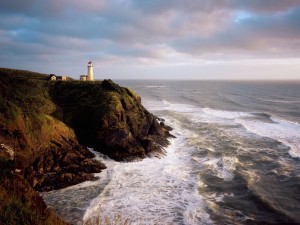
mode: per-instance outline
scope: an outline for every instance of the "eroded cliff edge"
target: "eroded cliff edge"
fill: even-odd
[[[0,214],[11,214],[9,210],[10,204],[17,204],[9,200],[13,198],[20,204],[20,208],[30,224],[40,224],[36,222],[41,220],[43,224],[56,219],[58,224],[64,224],[53,213],[49,212],[43,202],[31,188],[40,191],[45,191],[61,188],[88,180],[95,179],[93,174],[105,169],[105,165],[93,159],[94,155],[86,147],[91,147],[116,160],[121,161],[139,160],[149,156],[161,156],[164,152],[163,147],[168,145],[168,140],[170,127],[166,126],[142,106],[140,97],[130,89],[121,87],[110,80],[105,80],[101,82],[83,82],[75,81],[63,82],[59,81],[55,82],[47,81],[46,75],[25,71],[6,69],[0,69],[0,156],[1,160],[0,187],[1,197]],[[40,202],[42,210],[36,212],[36,201]],[[13,190],[8,190],[13,182]],[[0,224],[5,222],[0,219]]]
[[[88,146],[118,161],[127,161],[143,159],[148,156],[158,156],[163,154],[163,147],[168,144],[167,138],[171,136],[169,133],[170,128],[159,122],[157,118],[146,110],[141,103],[141,98],[134,92],[128,88],[123,88],[116,84],[110,80],[105,80],[102,82],[56,82],[51,88],[50,92],[57,106],[56,110],[53,115],[57,118],[73,128],[79,140],[84,146]]]

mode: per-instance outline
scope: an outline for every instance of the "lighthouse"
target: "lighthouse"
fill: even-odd
[[[88,64],[87,68],[88,66],[87,80],[90,81],[94,81],[93,70],[93,68],[92,61],[89,61]]]

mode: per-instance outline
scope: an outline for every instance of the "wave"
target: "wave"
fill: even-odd
[[[276,103],[291,104],[299,104],[300,102],[299,100],[288,100],[285,98],[281,98],[273,99],[273,98],[271,99],[261,98],[258,100],[270,103]]]
[[[220,178],[224,180],[225,181],[229,181],[233,179],[234,177],[234,171],[236,170],[236,166],[238,163],[238,158],[234,157],[225,156],[221,158],[214,158],[216,157],[208,158],[210,157],[201,158],[193,157],[193,159],[200,163],[204,167],[203,169],[207,171],[207,172]]]
[[[273,123],[263,123],[255,121],[247,120],[241,118],[237,118],[235,122],[242,124],[248,131],[259,135],[265,137],[271,138],[276,140],[282,143],[290,148],[289,153],[292,157],[296,158],[300,158],[300,126],[296,124],[286,121],[271,117],[270,119],[275,122]]]
[[[62,189],[58,190],[54,190],[49,192],[45,192],[41,193],[42,196],[47,205],[55,210],[57,214],[61,217],[67,222],[71,224],[82,224],[82,220],[85,214],[91,203],[103,190],[106,185],[110,182],[111,176],[111,171],[106,169],[100,173],[95,174],[95,176],[101,178],[96,181],[86,181],[82,183]],[[93,151],[90,149],[96,156],[96,159],[101,161],[105,163],[108,167],[112,169],[118,163],[112,160],[98,152]]]
[[[204,140],[210,136],[201,137],[200,129],[201,123],[221,126],[230,125],[235,128],[229,131],[236,132],[244,132],[243,134],[251,136],[253,134],[274,139],[290,147],[289,152],[292,157],[299,157],[299,132],[300,126],[287,121],[278,119],[266,113],[256,112],[236,112],[212,109],[186,104],[173,103],[164,99],[146,101],[145,105],[152,111],[167,111],[166,121],[175,129],[177,138],[167,150],[167,156],[161,159],[146,159],[142,161],[127,164],[119,163],[113,165],[113,169],[108,169],[110,177],[102,192],[91,204],[85,213],[84,222],[98,221],[100,213],[102,222],[110,221],[119,216],[125,221],[129,220],[133,224],[211,224],[215,223],[206,208],[214,209],[219,202],[227,201],[222,198],[235,198],[232,194],[209,192],[211,196],[207,198],[208,192],[202,196],[197,189],[198,188],[205,192],[208,187],[204,180],[199,175],[199,171],[204,174],[209,174],[228,183],[234,181],[237,167],[244,166],[237,155],[229,155],[221,153],[226,150],[210,143],[217,140],[216,144],[224,144],[227,140],[218,143],[217,139],[208,142],[207,147]],[[256,183],[260,176],[256,173],[246,177],[248,183]],[[225,139],[222,132],[218,134],[214,133],[215,138]],[[278,144],[278,150],[286,151],[289,149]],[[197,146],[204,148],[205,156],[201,153]],[[231,136],[226,139],[235,137]]]
[[[211,109],[212,108],[203,108],[203,112],[207,114],[226,119],[233,119],[241,117],[249,117],[250,114],[249,113],[241,112],[227,111]]]
[[[201,102],[200,101],[195,99],[191,97],[185,96],[181,97],[186,100],[194,103],[198,105],[201,105]]]
[[[100,153],[95,153],[98,159],[107,164],[107,169],[97,175],[101,180],[94,182],[86,182],[57,192],[47,197],[51,201],[54,197],[53,207],[64,202],[65,206],[60,211],[64,214],[71,213],[70,217],[80,218],[82,223],[91,224],[105,224],[116,220],[121,223],[140,224],[208,224],[229,223],[244,224],[248,222],[255,224],[259,224],[257,215],[267,221],[265,203],[280,212],[286,212],[273,202],[276,195],[280,197],[278,202],[284,207],[289,205],[284,202],[293,202],[297,208],[297,199],[292,201],[293,195],[299,193],[292,188],[297,187],[298,181],[291,182],[291,186],[284,187],[287,178],[299,178],[297,162],[293,157],[300,158],[300,125],[286,120],[277,118],[266,112],[254,112],[228,111],[204,107],[188,98],[185,104],[170,101],[156,93],[143,99],[143,105],[150,111],[166,119],[166,123],[174,128],[173,134],[177,137],[167,149],[167,154],[163,159],[150,158],[139,162],[125,163],[114,162]],[[289,216],[292,218],[298,215],[295,209]],[[274,177],[272,191],[268,185]],[[248,198],[252,192],[255,196],[254,201]],[[274,221],[276,225],[276,213],[272,214]],[[147,88],[164,88],[158,85]],[[257,205],[265,208],[256,209]],[[288,200],[281,200],[284,196]],[[78,223],[70,219],[69,222]],[[281,184],[283,177],[285,181]],[[268,176],[270,180],[264,178]]]
[[[164,88],[167,86],[159,85],[147,85],[146,88]]]
[[[163,159],[151,158],[147,158],[140,162],[124,163],[117,163],[107,169],[110,173],[110,179],[103,190],[97,198],[95,198],[87,210],[84,217],[84,222],[93,224],[99,220],[102,224],[120,217],[124,221],[128,221],[133,224],[212,224],[213,222],[206,210],[206,204],[197,190],[197,175],[192,172],[193,170],[190,156],[190,152],[194,149],[187,146],[185,137],[175,133],[177,137],[167,149],[167,154]],[[172,121],[174,126],[177,121]]]
[[[216,110],[208,108],[204,108],[203,111],[206,114],[221,118],[226,120],[230,120],[235,123],[241,124],[249,132],[254,133],[260,136],[267,137],[278,141],[284,144],[290,148],[289,153],[292,157],[296,158],[300,158],[300,125],[296,123],[285,120],[279,119],[266,113],[260,113],[238,112]]]
[[[277,118],[267,113],[261,112],[245,112],[231,111],[219,110],[206,107],[204,108],[197,106],[185,104],[172,103],[163,99],[155,104],[152,101],[149,105],[150,110],[167,110],[172,112],[181,113],[185,113],[185,115],[196,123],[203,122],[209,123],[232,124],[230,125],[238,124],[242,125],[248,132],[256,134],[260,136],[267,137],[278,141],[282,143],[290,148],[289,152],[290,156],[296,158],[300,158],[300,124]],[[151,107],[153,105],[156,107]]]

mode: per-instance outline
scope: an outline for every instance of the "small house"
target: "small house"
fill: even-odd
[[[81,75],[80,77],[80,81],[86,81],[87,79],[87,75]]]
[[[57,76],[54,74],[50,74],[48,78],[48,80],[53,81],[67,81],[67,76]]]
[[[50,74],[48,79],[52,81],[56,81],[57,78],[55,74]]]

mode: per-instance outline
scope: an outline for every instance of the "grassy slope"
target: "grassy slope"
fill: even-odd
[[[62,132],[71,137],[74,137],[74,133],[67,126],[50,116],[55,109],[55,105],[51,101],[47,90],[46,75],[25,71],[6,69],[0,69],[0,143],[4,144],[14,151],[14,161],[9,159],[5,154],[5,148],[0,148],[0,165],[1,169],[0,178],[0,224],[65,224],[53,212],[48,210],[41,197],[31,187],[23,177],[15,172],[16,167],[22,169],[32,162],[35,157],[43,151],[43,147],[49,142],[49,138],[59,138],[59,132]]]
[[[13,142],[14,143],[12,147],[15,151],[18,161],[17,163],[20,168],[25,167],[42,151],[47,148],[51,139],[60,140],[62,135],[71,138],[75,138],[74,132],[62,122],[51,116],[52,113],[56,110],[56,106],[52,101],[49,95],[49,82],[45,80],[46,76],[45,75],[23,71],[19,72],[14,75],[15,70],[11,71],[3,68],[0,73],[0,142],[9,145]],[[27,72],[29,78],[25,78]]]
[[[62,225],[67,224],[57,217],[53,211],[48,209],[42,199],[37,192],[35,192],[23,178],[23,177],[17,174],[9,173],[0,177],[0,224],[3,225],[23,225],[21,224],[32,225],[36,224],[43,225]]]

